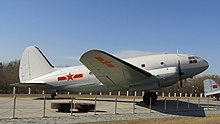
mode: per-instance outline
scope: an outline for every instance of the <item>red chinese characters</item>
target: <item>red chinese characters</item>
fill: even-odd
[[[115,66],[110,62],[106,60],[101,57],[96,57],[97,60],[108,67],[112,68],[113,67]]]

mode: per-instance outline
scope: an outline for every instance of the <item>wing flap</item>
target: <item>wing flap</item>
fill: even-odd
[[[133,84],[144,81],[152,76],[150,73],[143,70],[129,63],[118,58],[103,51],[97,50],[92,50],[85,53],[81,56],[80,60],[103,84],[108,85],[125,85],[130,86],[127,84]]]

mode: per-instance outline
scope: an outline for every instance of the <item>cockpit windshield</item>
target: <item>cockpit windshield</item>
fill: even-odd
[[[202,59],[200,57],[196,56],[189,56],[188,59]]]
[[[202,58],[198,57],[199,56],[190,56],[188,57],[189,63],[190,64],[198,63],[197,62],[197,60]]]

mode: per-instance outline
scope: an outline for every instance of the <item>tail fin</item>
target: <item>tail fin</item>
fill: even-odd
[[[38,48],[34,46],[29,46],[31,47],[27,47],[24,51],[20,61],[19,74],[20,82],[23,83],[24,83],[30,80],[41,76],[49,73],[52,72],[54,67],[51,64],[43,54]]]
[[[220,87],[219,84],[217,84],[214,80],[210,79],[207,79],[203,81],[204,87],[205,96],[208,95],[214,95],[218,92],[215,91],[220,91]]]

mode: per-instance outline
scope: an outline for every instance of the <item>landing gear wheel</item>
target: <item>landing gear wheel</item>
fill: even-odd
[[[56,92],[52,92],[54,93],[51,93],[51,98],[54,99],[55,97],[56,96],[57,96]]]
[[[145,92],[144,97],[143,95],[143,100],[146,105],[150,105],[150,97],[151,99],[151,105],[153,105],[157,100],[157,96],[155,92]]]

